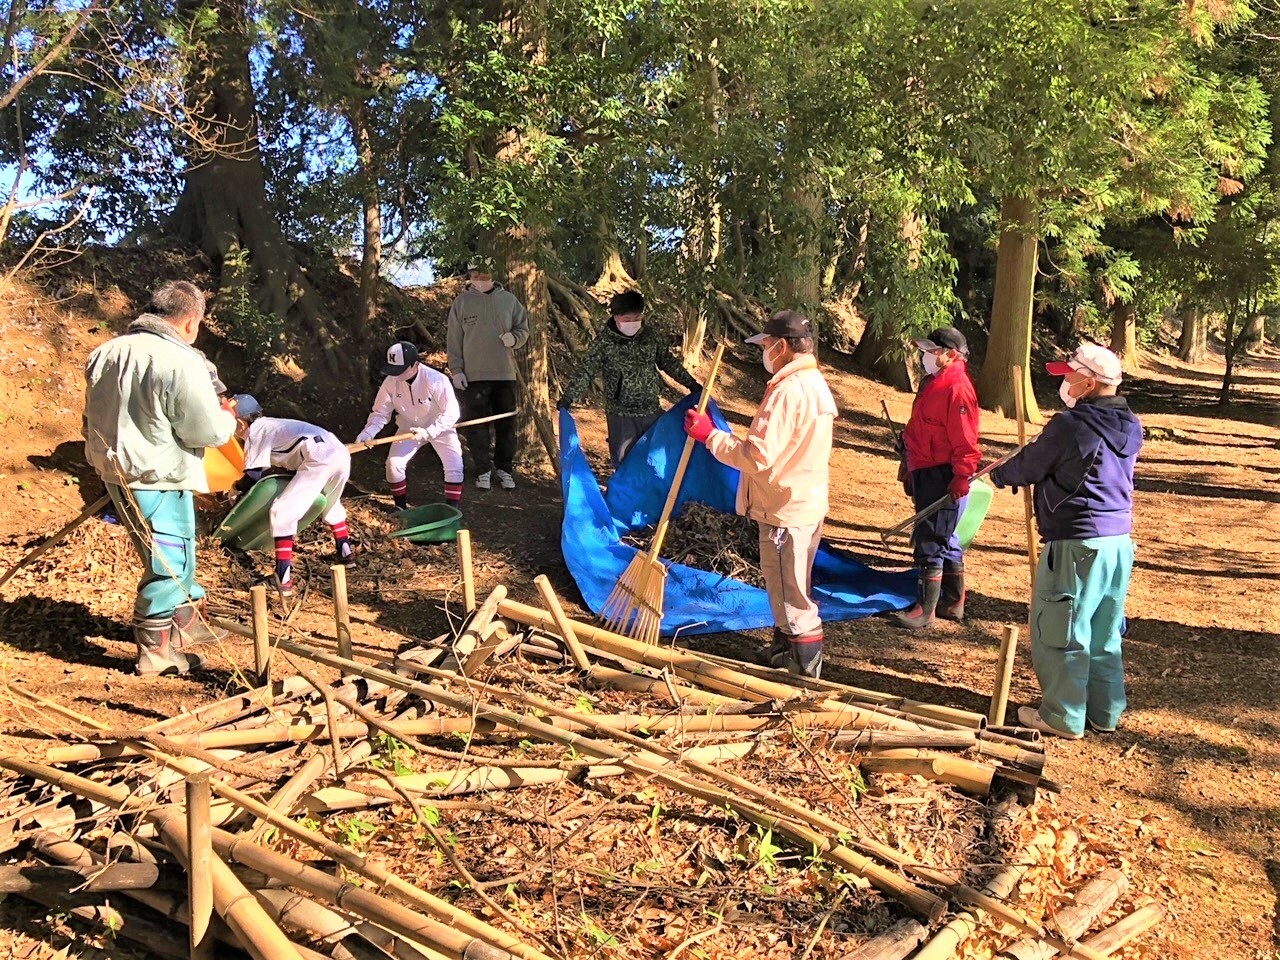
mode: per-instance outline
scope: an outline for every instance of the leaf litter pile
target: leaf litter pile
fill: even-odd
[[[678,563],[719,574],[759,587],[765,586],[759,568],[759,535],[757,525],[748,518],[722,513],[707,505],[690,501],[670,522],[663,549],[664,556]],[[656,527],[650,527],[633,531],[622,538],[623,542],[642,550],[649,548]]]
[[[784,674],[662,647],[644,648],[581,624],[576,642],[591,668],[584,672],[549,612],[505,600],[500,587],[458,631],[424,644],[404,637],[395,656],[358,647],[361,676],[341,676],[329,641],[298,629],[277,611],[271,618],[274,684],[138,730],[103,730],[66,707],[6,685],[1,691],[11,734],[0,758],[0,846],[13,870],[74,864],[78,874],[19,893],[64,913],[84,938],[141,939],[154,955],[186,956],[183,848],[184,776],[205,769],[214,780],[214,858],[227,868],[215,907],[252,904],[251,929],[215,918],[214,934],[261,956],[267,930],[303,957],[725,957],[822,958],[912,956],[1051,956],[1037,939],[1079,938],[1125,956],[1145,956],[1141,934],[1161,919],[1163,908],[1126,884],[1120,831],[1110,825],[1060,818],[1050,784],[1040,779],[1044,750],[1023,731],[982,732],[955,711],[943,722],[886,697],[828,682],[798,685]],[[399,591],[456,591],[456,560],[450,547],[398,547],[377,512],[356,510],[357,535],[379,546],[365,578],[351,583],[373,602]],[[21,575],[40,591],[132,592],[116,571],[133,569],[122,530],[92,523],[75,533],[79,548],[42,559]],[[260,571],[203,546],[201,564],[226,589],[251,583]],[[311,563],[311,603],[324,608],[326,532],[321,528],[300,541]],[[108,894],[80,889],[87,876],[155,861],[143,879],[119,879]],[[6,605],[6,629],[57,630],[59,621],[36,624],[41,606]],[[972,923],[955,924],[977,889],[993,897]],[[405,556],[429,572],[403,577]]]

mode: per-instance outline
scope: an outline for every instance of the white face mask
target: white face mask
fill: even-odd
[[[1073,408],[1077,403],[1080,398],[1073,396],[1070,391],[1072,387],[1065,378],[1060,384],[1059,393],[1060,397],[1067,408]]]
[[[940,369],[937,357],[933,353],[922,352],[922,364],[927,375],[936,375]]]
[[[615,320],[615,324],[619,332],[625,337],[634,337],[639,331],[642,325],[642,321],[627,321]]]
[[[762,362],[764,367],[769,374],[775,374],[780,367],[774,355],[777,348],[783,346],[784,342],[780,340],[764,350],[762,354]]]
[[[491,278],[486,280],[476,279],[470,281],[470,286],[478,292],[486,294],[492,290],[494,286],[494,282]]]

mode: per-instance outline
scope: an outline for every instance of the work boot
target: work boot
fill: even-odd
[[[791,641],[791,655],[797,666],[800,674],[813,679],[820,679],[823,661],[824,634],[820,627],[817,631],[796,637]]]
[[[963,623],[966,593],[963,562],[956,563],[946,560],[943,567],[940,598],[937,613],[939,618]]]
[[[134,622],[133,630],[138,652],[136,671],[139,675],[184,675],[191,671],[201,669],[202,660],[193,654],[184,653],[175,648],[172,639],[175,632],[173,616],[140,618]]]
[[[487,471],[476,476],[475,485],[478,490],[491,490],[491,473]]]
[[[937,568],[930,568],[920,571],[917,603],[909,610],[895,614],[898,625],[914,630],[926,628],[933,624],[941,592],[942,570]]]
[[[203,604],[198,607],[193,603],[187,603],[176,608],[173,615],[173,628],[172,640],[175,650],[184,651],[196,645],[211,643],[221,643],[229,638],[228,632],[209,623],[204,613]]]
[[[769,644],[763,651],[761,655],[762,660],[765,665],[771,665],[776,657],[790,653],[792,636],[779,627],[775,627]]]
[[[495,472],[501,488],[507,490],[514,489],[516,485],[514,476],[510,472],[499,469],[496,469]]]
[[[355,551],[348,538],[343,538],[335,543],[335,551],[332,560],[333,564],[340,565],[349,565],[354,561]]]

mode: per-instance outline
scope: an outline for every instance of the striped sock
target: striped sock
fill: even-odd
[[[397,508],[404,509],[407,504],[407,480],[389,482],[390,491]]]
[[[291,572],[293,549],[293,537],[275,537],[276,574],[281,583],[288,582],[291,578]]]
[[[335,541],[342,541],[348,539],[349,535],[348,526],[345,520],[330,525]]]
[[[349,533],[347,524],[345,520],[331,525],[335,543],[336,554],[339,559],[346,560],[352,558],[353,550],[349,543]]]
[[[456,483],[448,482],[444,482],[444,499],[447,504],[455,505],[459,504],[462,498],[463,486],[461,482]]]

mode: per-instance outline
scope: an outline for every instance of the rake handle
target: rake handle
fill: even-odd
[[[691,436],[686,439],[654,536],[648,555],[648,561],[653,562],[659,557],[668,529],[669,523],[688,464],[697,442]],[[717,346],[708,375],[697,406],[697,413],[705,415],[720,367],[724,351],[724,343]]]
[[[360,452],[377,447],[413,438],[413,432],[406,432],[379,439],[352,443],[346,445],[348,452],[353,453]],[[455,423],[451,429],[462,429],[516,416],[515,410],[466,421]]]

